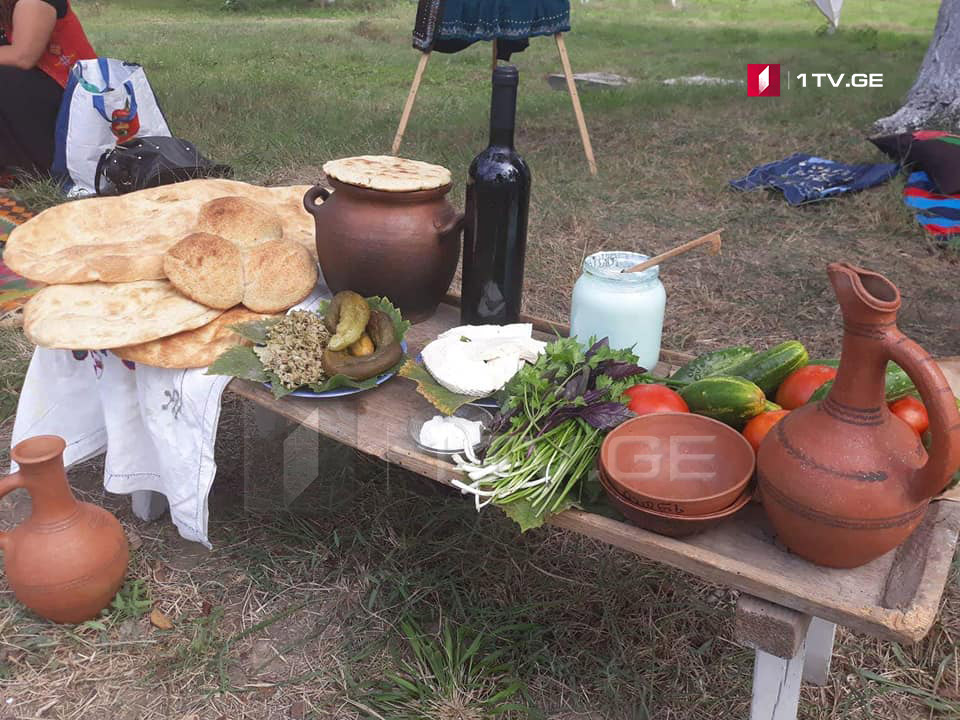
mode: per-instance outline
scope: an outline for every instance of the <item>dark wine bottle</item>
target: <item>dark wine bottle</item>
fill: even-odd
[[[517,67],[506,65],[494,69],[490,121],[490,144],[471,163],[466,191],[461,310],[461,319],[464,324],[505,324],[517,321],[521,308],[531,175],[527,165],[514,148],[514,137],[518,76]]]

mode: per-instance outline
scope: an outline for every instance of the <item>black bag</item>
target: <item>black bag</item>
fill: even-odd
[[[192,179],[210,177],[232,177],[232,170],[229,166],[215,164],[200,154],[190,142],[174,137],[143,137],[121,144],[103,153],[98,163],[95,176],[95,187],[98,195],[122,194],[143,189]],[[102,178],[109,184],[104,188]]]

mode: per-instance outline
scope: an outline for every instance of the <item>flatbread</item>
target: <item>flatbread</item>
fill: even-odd
[[[350,185],[390,192],[406,192],[437,189],[451,184],[452,180],[450,171],[444,167],[423,162],[390,156],[359,156],[326,162],[323,167],[323,171],[328,177]]]
[[[219,236],[232,242],[242,249],[247,249],[269,241],[280,240],[283,236],[283,226],[277,213],[262,203],[239,196],[226,196],[208,202],[200,208],[196,225],[196,231]]]
[[[245,253],[243,263],[243,303],[247,308],[259,312],[274,313],[286,310],[304,300],[316,286],[318,275],[317,265],[311,256],[300,245],[284,240],[263,244]]]
[[[146,342],[203,326],[220,316],[223,311],[208,308],[185,297],[166,280],[148,280],[119,284],[90,283],[67,285],[53,285],[42,289],[30,299],[24,310],[24,332],[34,344],[51,348],[78,349],[106,349]]]
[[[237,307],[227,311],[211,322],[199,328],[178,333],[174,335],[145,343],[117,348],[111,351],[122,359],[149,366],[176,369],[205,367],[213,363],[221,354],[238,345],[250,345],[249,341],[231,330],[228,326],[246,323],[275,316],[253,312],[242,307]]]
[[[188,235],[168,250],[164,256],[163,268],[167,277],[174,287],[190,299],[209,307],[226,310],[240,303],[244,293],[242,253],[236,244],[217,235],[201,232]],[[308,257],[307,250],[295,243],[288,243]]]
[[[121,282],[164,278],[162,253],[195,229],[201,207],[209,201],[226,196],[240,196],[260,202],[276,213],[283,228],[283,237],[301,244],[316,257],[314,219],[303,209],[302,198],[310,186],[265,188],[225,179],[197,179],[114,197],[99,197],[69,202],[46,210],[14,230],[8,239],[4,253],[4,262],[15,272],[31,280],[44,283]]]

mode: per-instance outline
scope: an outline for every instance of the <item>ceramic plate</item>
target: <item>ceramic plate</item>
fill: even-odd
[[[375,386],[367,388],[356,388],[346,387],[334,389],[319,393],[306,389],[295,390],[287,395],[293,397],[317,399],[332,398],[336,398],[354,395],[372,389],[381,385],[396,375],[396,371],[392,371],[383,374],[377,377]],[[405,354],[408,347],[407,343],[404,339],[400,344]],[[266,388],[272,391],[272,385],[269,383],[262,383]]]

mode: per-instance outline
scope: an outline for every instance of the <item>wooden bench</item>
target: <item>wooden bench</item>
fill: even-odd
[[[791,720],[796,717],[802,679],[815,684],[826,683],[836,623],[874,637],[909,643],[923,638],[934,623],[955,550],[960,522],[960,508],[950,501],[932,504],[922,525],[904,545],[876,561],[854,570],[838,570],[814,566],[778,545],[761,507],[753,504],[727,522],[703,534],[685,539],[664,537],[603,516],[572,510],[551,518],[550,523],[740,591],[735,624],[737,640],[756,650],[751,718],[755,720]],[[446,485],[457,473],[451,464],[418,452],[408,432],[408,418],[430,408],[410,381],[397,377],[377,389],[342,399],[315,400],[292,398],[277,400],[259,384],[233,380],[228,389],[256,404],[262,429],[267,429],[274,414],[323,436]],[[432,319],[412,327],[407,337],[412,355],[441,332],[460,323],[458,309],[444,304]],[[135,510],[145,518],[164,508],[144,495],[135,500]],[[660,371],[685,361],[688,356],[664,351]]]

